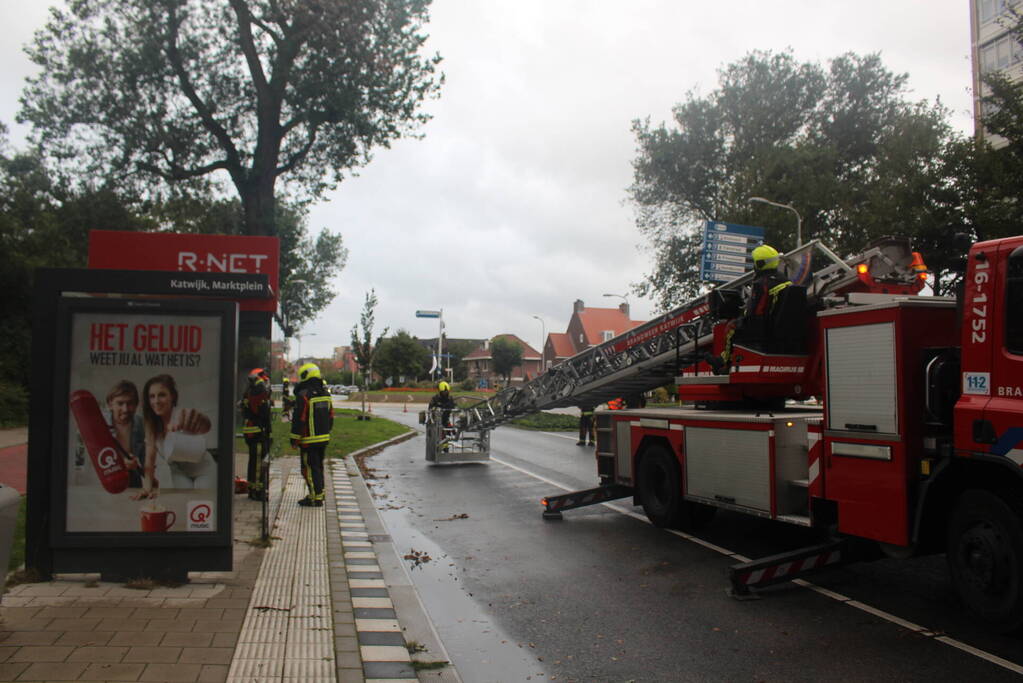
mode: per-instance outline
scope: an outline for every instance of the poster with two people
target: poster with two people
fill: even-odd
[[[132,310],[128,307],[72,306],[66,323],[69,328],[66,469],[66,532],[138,532],[147,534],[217,532],[218,452],[221,397],[222,316],[192,312]]]

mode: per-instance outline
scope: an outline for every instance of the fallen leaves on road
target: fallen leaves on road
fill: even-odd
[[[418,551],[413,548],[408,553],[403,556],[403,559],[411,561],[411,568],[414,569],[432,560],[428,553],[424,551]]]
[[[437,521],[441,522],[446,521],[452,521],[460,519],[468,519],[469,515],[466,513],[459,513],[451,516],[447,518],[434,519],[433,521]]]

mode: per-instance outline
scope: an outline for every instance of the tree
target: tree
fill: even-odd
[[[307,215],[305,211],[289,206],[278,209],[279,218],[277,222],[281,244],[280,259],[280,293],[278,311],[275,315],[275,319],[286,337],[291,337],[293,332],[312,320],[330,304],[336,294],[330,283],[330,279],[344,268],[348,255],[341,235],[336,235],[323,228],[314,239],[307,235]]]
[[[845,54],[830,61],[826,69],[816,63],[798,63],[791,53],[754,52],[719,71],[719,87],[704,98],[690,91],[673,110],[673,125],[651,126],[649,119],[632,122],[638,146],[630,195],[639,228],[653,252],[654,269],[635,289],[641,295],[654,294],[665,310],[699,291],[700,228],[706,219],[766,226],[768,242],[783,251],[795,246],[795,226],[792,214],[747,201],[753,195],[796,206],[803,217],[803,241],[819,237],[840,254],[857,252],[872,239],[896,231],[901,234],[948,230],[948,216],[934,208],[940,200],[933,192],[944,183],[942,155],[956,139],[946,121],[947,111],[939,104],[906,102],[907,76],[888,72],[877,55]]]
[[[413,132],[429,118],[419,109],[424,100],[437,94],[443,79],[435,71],[440,57],[420,57],[430,0],[359,0],[324,2],[317,0],[75,0],[66,10],[52,9],[50,20],[26,50],[41,72],[28,80],[18,120],[32,123],[36,138],[52,159],[76,166],[82,177],[105,177],[143,192],[171,186],[175,193],[207,193],[227,175],[241,200],[246,235],[274,235],[278,179],[310,197],[318,197],[341,181],[345,173],[370,161],[371,150]]]
[[[33,271],[40,267],[86,267],[88,231],[97,226],[115,225],[125,230],[151,229],[155,222],[129,208],[133,204],[108,187],[84,187],[72,189],[55,179],[36,152],[13,152],[6,147],[6,126],[0,123],[0,291],[0,317],[4,322],[5,343],[0,349],[0,423],[24,424],[27,408],[27,390],[30,384],[30,363]]]
[[[387,327],[373,343],[373,331],[376,306],[378,302],[375,291],[371,289],[365,296],[364,308],[360,318],[360,323],[353,326],[351,333],[351,347],[357,363],[367,382],[371,380],[374,357],[380,345],[382,339],[386,336],[388,329]],[[359,330],[361,324],[362,334],[360,339]]]
[[[415,381],[423,371],[423,367],[429,358],[429,352],[413,337],[406,330],[399,330],[394,336],[380,341],[374,361],[377,372],[385,378],[392,377],[397,382],[399,377],[405,376],[410,381]]]
[[[510,377],[514,368],[522,365],[522,348],[520,344],[506,337],[498,336],[491,341],[490,349],[494,372],[503,377],[506,387],[510,382]]]

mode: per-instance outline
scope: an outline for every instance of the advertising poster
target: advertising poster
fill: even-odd
[[[218,433],[221,366],[221,316],[189,312],[155,311],[145,312],[77,310],[71,312],[68,395],[66,532],[136,532],[149,535],[174,533],[199,534],[217,532]]]

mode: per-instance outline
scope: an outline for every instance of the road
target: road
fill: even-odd
[[[629,500],[566,512],[562,522],[541,520],[541,496],[596,485],[592,449],[577,447],[573,435],[500,428],[493,433],[490,463],[434,466],[425,463],[423,437],[407,441],[366,460],[373,471],[367,482],[400,555],[408,553],[410,574],[457,670],[466,681],[556,680],[561,681],[796,680],[1019,680],[1023,675],[1023,637],[997,635],[977,625],[955,606],[942,557],[850,565],[815,576],[810,587],[789,584],[769,590],[761,600],[737,601],[726,594],[729,552],[757,558],[814,542],[809,530],[724,512],[696,539],[650,526]],[[375,406],[377,414],[412,425],[416,414]]]

